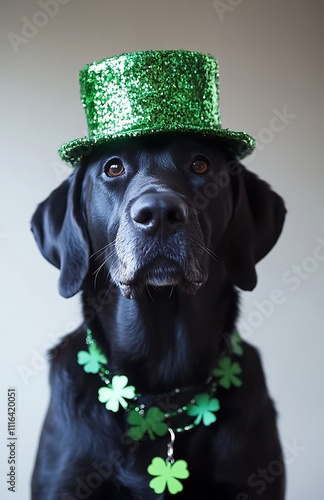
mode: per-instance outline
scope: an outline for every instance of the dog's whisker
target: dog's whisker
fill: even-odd
[[[98,254],[97,256],[98,253],[100,257],[108,248],[109,248],[110,244],[108,244],[106,245],[90,255],[89,259],[98,258]]]
[[[104,265],[106,264],[107,260],[106,258],[97,269],[93,272],[93,276],[96,276],[97,278],[97,276]]]
[[[116,253],[115,249],[112,249],[110,253],[107,255],[106,256],[102,263],[99,266],[93,273],[93,275],[97,275],[95,276],[97,277],[99,273],[102,268],[114,254],[115,253]]]
[[[94,272],[93,271],[94,281],[94,286],[96,289],[97,284],[97,280],[100,272],[104,267],[108,260],[108,256]]]
[[[146,285],[146,289],[149,296],[154,303],[155,301],[153,297],[150,292],[148,285],[147,283]],[[155,288],[157,287],[152,287]]]
[[[210,249],[209,248],[202,245],[199,245],[202,249],[204,251],[213,259],[216,261],[218,261],[218,257],[217,254],[216,254]]]
[[[112,250],[106,255],[105,259],[106,263],[109,259],[111,259],[115,254],[117,258],[116,250],[114,249]]]
[[[93,253],[92,254],[89,258],[90,259],[94,258],[97,259],[101,257],[109,248],[115,244],[116,238],[115,240],[108,244],[100,248],[100,249]],[[98,254],[100,255],[97,255]]]
[[[107,287],[107,291],[106,292],[107,294],[111,292],[110,291],[112,287],[113,286],[111,282],[110,281]],[[105,281],[106,284],[108,277],[109,279],[109,272],[107,272],[107,277]]]
[[[100,272],[107,262],[109,258],[113,255],[113,251],[110,256],[108,256],[105,260],[97,269],[93,274],[95,276],[94,284],[96,288],[96,285],[97,279]],[[104,284],[105,283],[109,282],[110,278],[110,269],[109,271],[108,269],[106,279],[104,280]],[[118,260],[118,257],[117,254],[115,260],[112,261],[110,265],[110,268],[114,266]],[[115,287],[114,286],[113,282],[112,284],[111,282],[111,288]]]
[[[109,248],[102,250],[102,252],[95,257],[93,258],[96,260],[100,259],[104,254],[105,256],[105,254],[108,249]]]

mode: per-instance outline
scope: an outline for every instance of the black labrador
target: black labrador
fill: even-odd
[[[59,291],[66,298],[82,291],[84,323],[51,351],[51,399],[42,434],[32,481],[32,500],[91,499],[165,499],[173,497],[176,482],[177,498],[231,500],[282,500],[284,496],[284,464],[276,424],[276,411],[267,389],[258,351],[246,342],[234,345],[232,341],[238,312],[238,288],[251,291],[256,285],[255,264],[270,251],[281,232],[286,212],[283,201],[267,184],[240,164],[217,140],[202,136],[167,135],[158,137],[120,140],[94,148],[71,174],[37,209],[32,220],[32,229],[43,256],[60,270]],[[124,394],[124,407],[110,411],[98,398],[98,390],[110,382],[115,399]],[[236,386],[227,390],[223,363],[223,378],[215,385],[215,367],[224,356],[240,368],[228,375]],[[194,425],[185,410],[198,400],[196,393],[209,393],[209,402]],[[167,458],[165,466],[173,478],[167,478],[163,463],[155,474],[157,487],[153,488],[148,468],[153,457]],[[76,361],[80,351],[101,370],[101,376]],[[173,460],[186,460],[190,475],[172,471]],[[156,428],[146,422],[144,412],[152,406],[157,407]],[[143,424],[138,437],[130,434],[130,407],[135,421]],[[92,359],[87,349],[86,334],[90,329],[97,351]],[[216,418],[204,425],[213,410],[211,400],[216,398],[221,405]],[[122,385],[114,389],[105,369]],[[126,391],[137,390],[133,395],[128,394],[129,408],[125,409]],[[161,414],[167,423],[157,423]]]

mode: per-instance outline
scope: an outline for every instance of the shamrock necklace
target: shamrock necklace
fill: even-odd
[[[215,369],[211,373],[204,386],[206,390],[186,400],[186,404],[178,404],[176,410],[163,412],[159,406],[164,398],[170,398],[192,392],[193,387],[177,388],[169,393],[156,395],[152,398],[156,404],[148,405],[141,401],[142,395],[136,391],[135,387],[128,384],[128,378],[124,375],[117,375],[111,376],[108,367],[108,360],[94,341],[91,330],[87,329],[86,343],[88,347],[88,351],[82,350],[78,352],[77,361],[83,368],[86,373],[98,374],[104,384],[98,391],[98,399],[109,411],[116,412],[122,407],[128,414],[127,420],[130,425],[128,432],[129,437],[135,441],[139,441],[145,436],[152,440],[170,434],[170,440],[167,446],[167,458],[154,457],[146,470],[153,477],[149,484],[156,494],[164,493],[166,487],[171,494],[175,494],[183,490],[183,485],[179,480],[189,478],[188,463],[184,460],[174,460],[173,451],[176,434],[184,433],[201,424],[208,426],[215,422],[218,417],[214,414],[221,408],[218,399],[214,397],[218,386],[228,389],[232,386],[239,387],[243,384],[239,376],[242,371],[239,363],[232,360],[229,354],[239,356],[243,355],[242,341],[239,335],[235,330],[226,340],[229,355],[222,354]],[[175,425],[178,420],[184,417],[196,418],[185,425]]]

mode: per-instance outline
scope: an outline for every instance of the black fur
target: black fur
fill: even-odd
[[[251,291],[256,284],[255,264],[271,250],[282,230],[285,214],[284,202],[267,184],[230,157],[229,153],[214,139],[176,135],[118,141],[96,148],[90,156],[83,158],[73,174],[37,208],[32,221],[34,235],[44,257],[60,269],[59,291],[65,298],[82,291],[84,322],[80,328],[66,337],[51,353],[51,400],[41,438],[32,483],[32,500],[91,499],[165,499],[173,497],[167,493],[156,495],[148,486],[150,478],[145,471],[153,456],[166,456],[167,437],[135,443],[127,435],[126,413],[122,409],[116,414],[106,410],[97,398],[98,388],[103,385],[97,375],[86,374],[76,361],[78,350],[85,350],[85,331],[91,327],[95,339],[107,356],[112,374],[124,374],[143,395],[157,394],[188,385],[203,385],[226,343],[226,337],[234,328],[238,312],[238,288]],[[201,426],[176,437],[175,458],[185,459],[189,463],[190,477],[183,482],[184,490],[175,498],[233,500],[284,500],[284,470],[270,480],[260,479],[259,470],[267,470],[271,463],[283,464],[276,426],[276,413],[267,391],[259,356],[255,348],[244,342],[244,354],[241,360],[243,386],[238,389],[217,391],[221,406],[216,423],[208,427]],[[111,159],[124,165],[124,174],[109,178],[107,171]],[[201,157],[209,166],[208,172],[199,175],[192,170],[192,162]]]

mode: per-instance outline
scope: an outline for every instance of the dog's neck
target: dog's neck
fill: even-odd
[[[192,384],[203,383],[216,363],[218,357],[226,339],[225,335],[233,330],[236,317],[237,303],[237,294],[232,285],[225,279],[219,280],[218,285],[214,286],[214,279],[210,278],[196,294],[192,296],[175,289],[148,289],[139,300],[131,300],[124,298],[118,289],[110,290],[106,295],[83,292],[83,304],[85,318],[95,337],[108,357],[110,369],[117,374],[125,374],[134,385],[142,392],[157,393]]]

